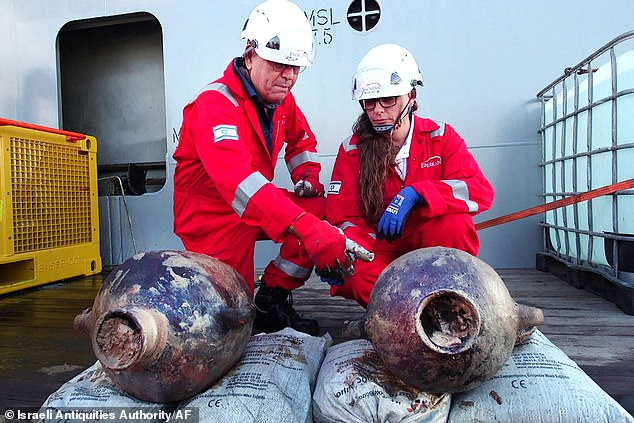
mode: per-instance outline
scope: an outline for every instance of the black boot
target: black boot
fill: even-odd
[[[292,296],[291,291],[280,288],[271,288],[267,287],[262,278],[258,291],[255,296],[256,315],[254,323],[254,329],[258,331],[271,332],[278,331],[286,327],[290,327],[298,331],[306,333],[313,336],[318,336],[319,332],[319,326],[316,320],[300,316],[292,307]]]

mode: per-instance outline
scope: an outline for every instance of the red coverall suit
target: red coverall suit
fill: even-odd
[[[301,286],[311,275],[313,262],[294,236],[287,233],[287,228],[305,210],[322,219],[325,213],[325,197],[302,198],[271,183],[278,155],[286,143],[285,160],[293,182],[311,177],[318,181],[321,168],[316,150],[316,138],[290,92],[275,110],[272,121],[272,147],[269,153],[255,106],[245,90],[231,62],[221,78],[212,83],[192,102],[185,107],[179,143],[173,155],[177,163],[174,178],[174,231],[181,239],[187,250],[206,254],[227,263],[242,275],[253,291],[254,285],[254,252],[256,240],[269,238],[276,242],[282,242],[280,255],[264,269],[267,286],[290,290]]]
[[[372,227],[365,221],[360,210],[358,197],[359,153],[357,146],[358,138],[354,135],[343,142],[339,149],[333,170],[327,198],[326,218],[331,224],[341,227],[347,237],[374,251],[375,257],[372,262],[355,262],[355,275],[346,278],[342,286],[331,286],[331,294],[355,300],[366,308],[373,286],[381,271],[393,260],[414,249],[433,246],[451,247],[463,250],[475,256],[479,249],[479,242],[472,216],[489,208],[494,198],[493,188],[483,174],[474,158],[468,151],[464,141],[451,126],[414,115],[413,122],[414,126],[405,181],[399,176],[394,167],[390,169],[384,188],[384,209],[404,186],[412,186],[424,199],[427,204],[415,206],[405,225],[402,237],[390,243],[376,238],[376,227]]]

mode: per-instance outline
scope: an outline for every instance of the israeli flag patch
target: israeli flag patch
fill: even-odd
[[[328,194],[339,194],[340,189],[342,184],[341,181],[331,181],[329,185],[328,192]]]
[[[214,127],[213,126],[214,142],[226,140],[239,140],[238,136],[237,127],[234,125],[218,125]]]

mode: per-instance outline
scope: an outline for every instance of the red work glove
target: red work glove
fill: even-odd
[[[342,232],[337,228],[309,213],[304,213],[297,218],[291,225],[303,244],[309,255],[313,260],[317,268],[328,270],[339,268],[340,267],[348,269],[351,265],[345,253],[346,247],[346,239]]]

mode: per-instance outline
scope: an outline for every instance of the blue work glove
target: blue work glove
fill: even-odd
[[[333,270],[325,270],[317,268],[316,267],[315,272],[319,276],[321,281],[327,283],[332,286],[342,286],[344,282],[344,277],[341,271]]]
[[[378,231],[377,235],[379,240],[385,239],[390,242],[401,237],[405,226],[405,222],[415,205],[424,201],[423,197],[411,186],[407,186],[400,191],[393,199],[384,212],[378,224]]]

